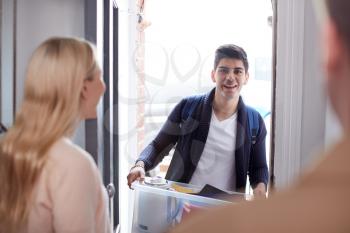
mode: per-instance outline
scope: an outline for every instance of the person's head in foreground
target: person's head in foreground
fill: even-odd
[[[320,4],[324,2],[326,3],[327,15],[324,25],[324,65],[326,73],[326,88],[331,101],[331,103],[337,115],[346,134],[350,134],[350,94],[349,90],[350,86],[350,10],[350,1],[344,0],[322,0]]]
[[[325,86],[333,108],[339,119],[343,128],[344,134],[342,139],[330,149],[317,166],[300,177],[297,183],[288,190],[278,193],[266,200],[260,200],[222,207],[201,212],[193,215],[170,232],[177,233],[202,233],[217,232],[226,233],[231,232],[248,233],[267,232],[271,233],[284,232],[322,233],[329,232],[350,232],[350,223],[349,219],[350,205],[349,197],[350,191],[350,82],[350,0],[316,0],[315,4],[321,9],[325,10],[324,19],[322,26],[323,34],[323,64],[326,80]]]
[[[34,52],[31,57],[26,72],[26,76],[23,101],[13,125],[1,141],[0,148],[0,232],[17,232],[26,225],[31,207],[31,200],[33,189],[47,160],[47,152],[54,143],[62,137],[71,136],[80,120],[96,117],[96,106],[106,87],[101,79],[101,71],[96,59],[94,46],[83,40],[71,38],[51,38],[42,43]]]

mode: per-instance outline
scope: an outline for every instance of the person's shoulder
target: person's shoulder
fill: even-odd
[[[184,102],[186,103],[199,102],[203,100],[204,100],[207,95],[208,94],[198,94],[196,95],[191,95],[184,98],[183,99]]]
[[[203,98],[208,94],[194,94],[196,95],[191,95],[184,98],[185,99],[199,99]]]
[[[259,113],[256,108],[249,105],[244,102],[242,98],[241,97],[239,103],[240,107],[243,107],[246,111],[250,111],[254,113],[254,114]]]
[[[97,166],[90,154],[89,154],[78,146],[73,143],[69,138],[61,138],[52,145],[47,153],[47,159],[41,175],[42,183],[45,184],[52,195],[58,195],[62,190],[66,190],[75,188],[78,186],[83,188],[81,189],[95,190],[102,182]]]
[[[94,168],[95,164],[90,154],[89,154],[84,150],[78,146],[73,143],[70,139],[66,138],[62,138],[57,141],[57,142],[53,144],[49,151],[49,160],[53,161],[53,162],[57,168],[60,164],[68,168],[72,166],[75,168],[81,167],[90,168],[88,169]]]
[[[324,152],[318,153],[320,154],[314,161],[313,165],[309,166],[307,172],[311,173],[316,171],[321,173],[317,175],[325,174],[329,177],[330,176],[339,176],[335,179],[329,179],[332,180],[342,181],[341,184],[350,178],[350,171],[349,167],[350,159],[350,136],[343,136],[339,141],[327,147]]]
[[[264,115],[267,113],[263,114],[262,113],[263,110],[260,111],[260,109],[255,107],[253,107],[249,105],[247,105],[243,103],[242,107],[243,107],[248,114],[253,114],[251,115],[257,116],[262,119],[263,119],[263,115]],[[244,113],[244,112],[245,111],[241,112]]]

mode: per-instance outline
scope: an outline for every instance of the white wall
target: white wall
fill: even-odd
[[[44,40],[52,36],[67,36],[84,37],[84,0],[17,0],[17,12],[16,45],[16,108],[19,108],[23,95],[23,88],[26,66],[29,58],[34,49]],[[85,148],[84,128],[82,123],[77,132],[75,139],[76,143]]]

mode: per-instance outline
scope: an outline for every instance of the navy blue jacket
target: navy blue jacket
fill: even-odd
[[[166,179],[185,183],[189,183],[202,154],[208,134],[209,130],[212,111],[212,104],[215,92],[215,87],[212,91],[204,95],[185,98],[175,106],[162,128],[156,137],[142,152],[139,159],[145,163],[145,170],[147,171],[155,167],[168,153],[176,145],[173,157],[166,175]],[[235,153],[236,191],[244,191],[247,179],[247,175],[249,175],[250,184],[254,188],[258,183],[262,182],[267,185],[268,181],[268,170],[266,160],[265,140],[266,134],[266,128],[262,118],[259,113],[259,129],[257,133],[256,143],[252,145],[249,131],[247,109],[240,96],[237,108],[238,114],[237,119],[236,146]],[[197,107],[191,112],[185,112],[192,108],[183,108],[189,102],[195,102]]]

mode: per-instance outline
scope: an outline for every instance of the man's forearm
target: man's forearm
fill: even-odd
[[[261,182],[257,184],[253,190],[253,193],[255,197],[266,197],[266,187],[265,183]]]

